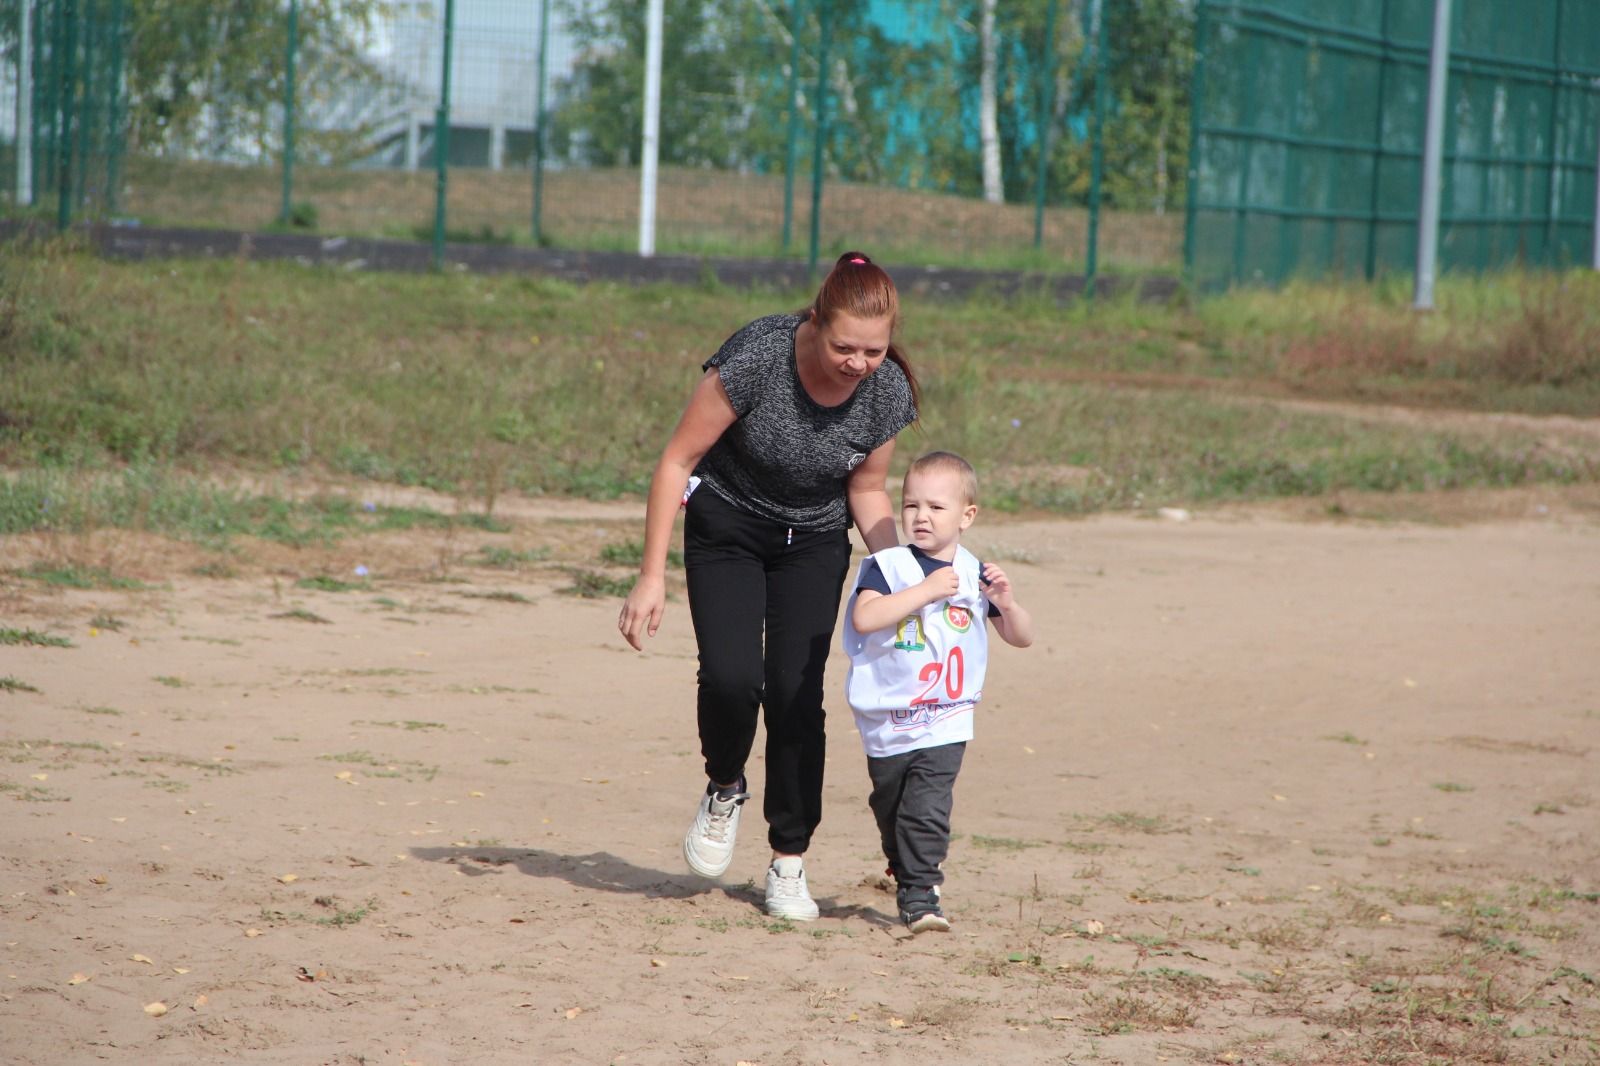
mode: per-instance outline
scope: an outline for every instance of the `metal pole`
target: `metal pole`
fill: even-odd
[[[1562,74],[1560,61],[1561,51],[1563,12],[1563,0],[1556,0],[1551,60],[1554,71],[1551,75],[1551,98],[1546,132],[1548,156],[1547,209],[1545,229],[1543,262],[1547,267],[1563,265],[1558,254],[1559,199],[1561,187],[1561,156],[1558,150],[1562,126],[1558,122]]]
[[[827,134],[827,78],[829,59],[828,53],[832,26],[833,0],[819,0],[819,66],[815,98],[816,126],[813,159],[812,188],[808,262],[808,274],[816,275],[819,252],[824,153]]]
[[[1039,145],[1039,155],[1036,178],[1036,196],[1034,230],[1034,248],[1042,247],[1047,176],[1049,167],[1050,135],[1054,117],[1055,59],[1055,27],[1058,5],[1057,0],[1049,0],[1046,10],[1045,31],[1041,73],[1043,81],[1040,103],[1041,108],[1037,125]]]
[[[638,253],[642,257],[654,256],[655,242],[658,160],[659,156],[659,124],[664,0],[648,0],[646,14],[646,57],[645,72]]]
[[[445,0],[440,103],[435,112],[434,146],[436,177],[436,195],[432,249],[433,269],[442,270],[444,265],[447,202],[451,72],[452,64],[455,0]]]
[[[781,244],[782,252],[787,253],[791,245],[792,231],[794,173],[796,167],[799,126],[799,81],[800,39],[804,16],[803,0],[794,0],[791,6],[791,44],[788,86],[788,104],[789,108],[786,143]]]
[[[287,225],[291,218],[293,189],[293,172],[295,153],[296,54],[298,41],[298,0],[289,0],[286,37],[284,102],[283,107],[283,128],[282,187],[280,215],[280,222]]]
[[[125,51],[127,43],[125,28],[125,0],[114,0],[112,22],[113,53],[108,96],[108,141],[106,213],[113,216],[119,209],[122,154],[125,148],[126,90],[124,82]]]
[[[15,124],[16,170],[16,204],[26,207],[32,203],[32,169],[30,128],[32,124],[31,103],[32,64],[30,25],[30,4],[24,0],[19,6]]]
[[[1389,14],[1390,0],[1383,0],[1380,17],[1381,50],[1378,60],[1379,67],[1377,80],[1373,151],[1368,203],[1367,242],[1365,252],[1364,275],[1368,281],[1374,280],[1377,272],[1377,252],[1380,200],[1380,180],[1384,158],[1385,112],[1388,72],[1391,61],[1389,45]]]
[[[1596,130],[1596,175],[1593,218],[1591,264],[1593,270],[1600,271],[1600,113],[1597,113]]]
[[[1093,130],[1085,286],[1086,299],[1094,299],[1097,274],[1099,217],[1101,207],[1102,183],[1104,160],[1104,127],[1107,108],[1110,70],[1107,58],[1107,0],[1095,0],[1096,34],[1095,57],[1096,75]]]
[[[1196,0],[1195,53],[1190,103],[1188,155],[1186,173],[1186,194],[1184,240],[1184,276],[1192,284],[1194,280],[1195,234],[1197,210],[1197,189],[1199,181],[1202,101],[1203,97],[1208,3],[1204,0]]]
[[[538,80],[536,94],[535,134],[533,178],[533,211],[531,233],[535,245],[541,246],[545,243],[542,227],[542,205],[546,128],[546,98],[549,18],[549,0],[539,0]]]
[[[77,162],[73,177],[73,196],[75,207],[87,208],[87,177],[91,152],[91,131],[95,125],[93,83],[95,68],[96,24],[91,15],[96,0],[80,0],[79,14],[82,55],[77,67],[81,81],[81,94],[76,113],[78,150],[76,154]]]
[[[58,8],[58,41],[61,45],[61,56],[57,67],[60,90],[59,117],[54,131],[57,144],[57,229],[63,233],[70,227],[72,215],[72,132],[74,115],[73,98],[76,88],[76,74],[74,68],[74,58],[76,50],[76,0],[60,0]]]
[[[1436,0],[1430,59],[1429,88],[1425,130],[1413,307],[1417,310],[1433,310],[1441,193],[1444,125],[1450,44],[1451,0]]]

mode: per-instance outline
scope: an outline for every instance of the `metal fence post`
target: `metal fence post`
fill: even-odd
[[[1040,112],[1037,124],[1039,143],[1039,156],[1036,179],[1036,194],[1034,228],[1034,248],[1042,247],[1044,215],[1050,146],[1050,133],[1054,118],[1055,58],[1055,27],[1058,5],[1057,0],[1049,0],[1046,10],[1045,31],[1041,75],[1043,83],[1040,99]]]
[[[293,189],[293,171],[295,156],[296,56],[298,41],[298,0],[289,0],[286,34],[284,102],[283,107],[283,131],[282,184],[280,222],[287,224],[291,221]]]
[[[544,243],[544,235],[542,227],[542,206],[546,129],[546,99],[549,16],[549,0],[539,0],[539,41],[537,54],[538,78],[536,93],[535,135],[533,170],[533,196],[531,233],[534,244],[541,247]]]
[[[664,11],[664,0],[647,0],[646,21],[647,25],[641,166],[638,254],[643,257],[653,256],[655,252],[657,192],[660,127],[660,92]]]
[[[1596,126],[1596,162],[1595,169],[1596,173],[1593,209],[1591,265],[1595,271],[1600,271],[1600,111],[1597,111]]]
[[[1092,142],[1085,280],[1085,297],[1092,300],[1096,290],[1098,258],[1098,233],[1104,161],[1104,137],[1105,115],[1108,104],[1110,65],[1107,60],[1108,16],[1109,0],[1096,0],[1095,11],[1097,19],[1095,53],[1096,77]]]
[[[60,51],[57,73],[59,104],[53,131],[55,141],[57,198],[57,230],[64,233],[70,226],[72,217],[72,147],[71,134],[74,116],[73,97],[77,86],[73,62],[76,49],[76,0],[59,0],[57,8],[57,40]]]
[[[116,214],[120,206],[121,163],[125,147],[126,125],[126,90],[124,79],[128,35],[126,31],[126,0],[113,0],[113,47],[108,108],[109,138],[106,172],[107,176],[106,211],[108,215]]]
[[[444,265],[447,206],[449,126],[450,118],[450,96],[455,0],[445,0],[440,102],[435,113],[434,146],[436,177],[436,191],[432,248],[432,262],[435,270],[442,270]]]
[[[1429,86],[1425,132],[1416,260],[1416,272],[1413,307],[1417,310],[1433,310],[1442,176],[1442,154],[1450,43],[1451,0],[1436,0],[1430,60]]]
[[[31,138],[29,133],[32,125],[31,105],[32,77],[31,4],[24,0],[19,5],[16,96],[15,104],[16,202],[18,206],[30,206],[33,197],[32,180]]]
[[[791,39],[790,64],[787,92],[789,110],[786,135],[783,216],[781,239],[781,249],[786,254],[790,249],[792,234],[794,172],[796,168],[799,126],[799,84],[800,38],[804,20],[804,0],[793,0],[791,7]]]
[[[816,128],[814,144],[808,271],[812,276],[816,274],[819,255],[821,209],[825,142],[827,135],[827,94],[828,56],[832,25],[833,0],[819,0],[819,70],[815,94]]]
[[[1183,243],[1183,271],[1186,280],[1192,284],[1194,280],[1195,234],[1200,163],[1201,116],[1204,86],[1208,0],[1196,0],[1195,50],[1191,89],[1184,234]]]

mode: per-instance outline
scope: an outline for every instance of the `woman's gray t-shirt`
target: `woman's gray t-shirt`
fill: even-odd
[[[831,408],[816,403],[801,384],[795,362],[794,335],[803,315],[781,314],[757,319],[736,332],[702,368],[715,368],[738,418],[696,466],[702,489],[710,488],[733,504],[796,530],[829,530],[850,525],[845,492],[846,478],[871,452],[894,437],[917,417],[909,380],[899,366],[888,359],[858,385],[848,401]]]

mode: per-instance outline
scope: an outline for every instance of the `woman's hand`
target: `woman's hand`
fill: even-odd
[[[665,584],[662,578],[641,575],[626,598],[618,619],[618,629],[635,650],[642,650],[642,637],[646,632],[651,638],[655,636],[661,623],[665,605]]]

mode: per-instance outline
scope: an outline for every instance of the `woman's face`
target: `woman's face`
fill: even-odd
[[[860,318],[841,312],[816,330],[819,362],[824,373],[829,379],[852,389],[877,369],[886,357],[892,334],[892,317]]]

